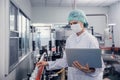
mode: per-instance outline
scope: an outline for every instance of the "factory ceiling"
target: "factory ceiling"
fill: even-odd
[[[34,7],[38,6],[36,7],[69,7],[78,6],[76,7],[85,6],[100,6],[104,7],[105,6],[109,6],[120,1],[120,0],[30,0],[32,6]]]

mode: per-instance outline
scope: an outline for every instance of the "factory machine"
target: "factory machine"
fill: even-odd
[[[52,32],[54,36],[54,40],[49,41],[49,49],[51,53],[52,56],[48,56],[49,58],[50,59],[46,59],[50,61],[56,61],[54,60],[62,58],[64,53],[66,40],[68,36],[72,34],[72,32],[69,25],[65,25],[67,26],[63,26],[59,28],[54,28],[54,30],[52,30]],[[67,77],[66,74],[67,67],[65,70],[64,68],[62,69],[51,70],[53,71],[49,70],[46,70],[45,68],[45,75],[48,75],[44,78],[46,78],[46,80],[62,80],[60,79],[66,80]]]
[[[49,61],[50,60],[54,61],[55,60],[63,57],[63,53],[65,49],[65,45],[67,37],[72,34],[72,32],[69,25],[64,25],[66,26],[53,27],[55,28],[51,29],[51,41],[50,39],[49,43],[48,47],[49,45],[49,51],[51,52],[48,53],[49,57]]]
[[[70,29],[70,26],[66,25],[67,26],[61,26],[63,27],[51,29],[51,34],[53,34],[53,36],[51,36],[51,41],[50,39],[49,44],[48,46],[49,50],[47,50],[47,46],[42,46],[42,49],[40,49],[40,55],[41,55],[39,59],[39,61],[43,60],[50,61],[55,61],[55,60],[63,57],[63,54],[65,47],[66,40],[68,36],[72,33]],[[66,80],[67,77],[65,76],[66,72],[67,69],[61,69],[51,70],[47,70],[46,67],[39,67],[41,68],[35,67],[33,71],[33,72],[29,78],[31,80],[59,80],[63,79]]]
[[[105,29],[105,43],[104,47],[100,47],[102,51],[102,54],[104,62],[106,67],[104,71],[104,76],[102,77],[112,80],[120,80],[120,48],[115,46],[114,34],[114,30],[115,24],[109,24],[107,29]]]

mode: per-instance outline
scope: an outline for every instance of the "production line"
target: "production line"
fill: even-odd
[[[119,18],[120,10],[120,0],[62,0],[0,0],[0,58],[0,80],[120,80],[120,22],[120,16]]]

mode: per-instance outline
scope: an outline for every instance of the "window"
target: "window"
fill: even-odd
[[[26,33],[27,31],[26,35],[27,34],[26,38],[26,42],[27,44],[26,45],[27,49],[27,53],[30,49],[29,44],[30,40],[29,42],[30,34],[30,22],[28,18],[27,20],[27,27],[26,25],[27,29]]]
[[[23,13],[23,12],[20,11],[19,14],[19,53],[20,51],[19,55],[20,53],[19,57],[20,57],[28,53],[29,49],[29,36],[30,30],[29,32],[30,23],[29,19],[26,17],[25,16]]]
[[[12,71],[14,64],[15,66],[18,61],[18,47],[19,43],[18,45],[19,38],[19,34],[18,31],[17,22],[18,10],[15,5],[11,3],[10,6],[10,47],[9,45],[10,49],[9,47],[10,51],[9,53],[10,55],[9,62],[9,66],[10,70],[8,71],[11,71],[11,69]]]
[[[23,56],[27,54],[29,50],[29,33],[30,21],[23,12],[12,3],[10,5],[10,29],[9,27],[10,31],[10,37],[9,41],[10,39],[9,44],[10,44],[9,49],[9,56],[10,54],[9,63],[9,72],[13,70],[15,66]]]

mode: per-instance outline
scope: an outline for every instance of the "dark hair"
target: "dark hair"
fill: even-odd
[[[84,23],[84,27],[87,28],[88,27],[88,23]]]

